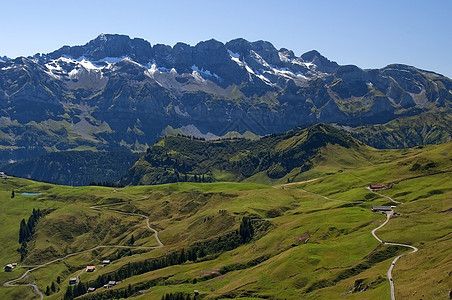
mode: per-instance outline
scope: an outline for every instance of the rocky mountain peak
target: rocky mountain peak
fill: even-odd
[[[323,72],[328,72],[326,73],[332,72],[338,68],[339,66],[337,63],[329,60],[325,57],[320,54],[317,50],[312,50],[310,51],[305,53],[300,57],[306,62],[307,62],[315,64],[318,68],[320,70]]]
[[[83,57],[95,61],[110,57],[123,57],[127,56],[130,57],[138,62],[147,62],[153,57],[154,53],[151,44],[143,39],[139,38],[135,38],[131,39],[129,36],[116,34],[100,34],[98,37],[90,41],[86,44],[82,46],[65,46],[49,54],[50,57],[54,59],[66,55],[75,58]]]

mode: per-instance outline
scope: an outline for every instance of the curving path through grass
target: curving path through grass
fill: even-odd
[[[385,198],[396,204],[402,204],[404,203],[395,200],[390,197],[379,193],[373,190],[368,186],[365,188],[367,189],[371,192],[377,195]]]
[[[114,206],[124,204],[128,202],[120,202],[118,203],[94,206],[91,206],[90,209],[96,210],[100,211],[105,210],[127,215],[136,216],[142,217],[146,219],[147,228],[154,233],[154,236],[159,246],[135,246],[113,245],[100,245],[93,248],[72,253],[60,258],[55,259],[51,261],[45,263],[32,266],[32,268],[28,270],[21,276],[15,279],[13,279],[4,283],[3,286],[9,287],[18,286],[30,286],[35,294],[39,296],[41,300],[45,297],[39,289],[35,282],[31,283],[24,284],[16,283],[19,281],[26,278],[31,272],[49,265],[54,263],[63,261],[63,260],[73,256],[92,251],[97,249],[108,248],[118,248],[141,249],[155,249],[163,247],[164,245],[159,238],[157,230],[152,227],[151,228],[149,216],[141,214],[133,213],[129,213],[118,210],[110,209],[104,207]],[[83,273],[83,269],[77,274],[77,280],[82,273]],[[31,266],[21,266],[25,268]]]
[[[16,279],[11,280],[4,283],[3,286],[9,287],[20,286],[29,286],[33,289],[32,290],[41,300],[44,299],[44,295],[43,294],[39,289],[37,285],[33,282],[34,283],[20,284],[15,284],[15,282],[16,282],[25,278],[26,278],[31,271],[32,270],[28,270],[20,277]]]
[[[371,232],[374,238],[378,240],[381,244],[387,245],[400,246],[410,248],[414,250],[409,253],[414,253],[418,251],[418,248],[411,245],[398,243],[386,242],[382,240],[376,235],[376,231],[385,226],[393,215],[393,211],[391,211],[386,213],[386,218],[385,222],[378,227],[372,230]],[[392,275],[392,271],[396,263],[405,253],[394,258],[387,272],[387,276],[390,284],[390,288],[391,300],[395,300],[395,290],[394,283]],[[402,202],[396,201],[389,196],[383,195],[374,191],[368,187],[365,188],[369,189],[373,193],[382,197],[386,198],[392,202],[398,204],[402,204]]]
[[[105,210],[110,211],[122,214],[134,216],[138,216],[146,219],[147,227],[148,229],[154,233],[154,236],[156,240],[159,245],[157,246],[152,247],[140,246],[135,246],[142,248],[155,249],[163,247],[164,245],[159,238],[158,233],[158,231],[152,227],[151,228],[149,216],[141,214],[135,213],[129,213],[118,210],[103,208],[103,207],[119,205],[124,204],[129,202],[118,202],[120,203],[101,205],[96,206],[92,206],[89,208],[96,210],[100,210],[98,211]]]

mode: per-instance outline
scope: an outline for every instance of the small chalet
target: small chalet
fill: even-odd
[[[385,185],[379,184],[371,184],[369,187],[370,189],[375,190],[384,189],[385,187]]]
[[[104,285],[104,288],[110,288],[115,286],[118,282],[114,281],[109,281],[108,283]]]
[[[94,272],[96,268],[95,266],[87,266],[86,268],[86,272]]]
[[[94,292],[96,289],[93,287],[89,287],[87,290],[88,293]]]
[[[13,270],[14,266],[12,264],[8,264],[4,266],[4,270],[7,272],[11,272]]]
[[[5,172],[0,172],[0,178],[7,178],[8,177]]]
[[[392,207],[388,206],[372,206],[372,209],[371,207],[372,212],[379,212],[384,213],[392,211]]]
[[[69,284],[72,285],[77,283],[77,278],[75,277],[69,279]]]
[[[107,265],[110,264],[110,260],[103,260],[102,263],[103,265]]]

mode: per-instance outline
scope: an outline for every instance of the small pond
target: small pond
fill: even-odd
[[[31,193],[23,192],[25,193],[21,193],[21,195],[32,196],[40,195],[43,193]]]

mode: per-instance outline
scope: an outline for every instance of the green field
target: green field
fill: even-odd
[[[69,278],[79,276],[83,284],[142,261],[169,257],[174,251],[187,250],[197,243],[223,242],[240,227],[244,216],[252,219],[255,233],[250,240],[244,241],[228,250],[216,250],[196,259],[185,259],[162,267],[123,278],[116,287],[109,289],[99,288],[79,299],[111,299],[107,292],[134,290],[134,299],[161,299],[165,294],[180,292],[191,294],[198,289],[203,299],[389,299],[389,283],[385,274],[395,255],[410,252],[407,248],[382,245],[369,233],[385,220],[385,215],[370,212],[373,205],[390,205],[389,201],[364,189],[371,183],[395,183],[391,188],[380,192],[401,202],[395,209],[399,214],[377,233],[382,240],[413,245],[420,249],[417,253],[404,255],[397,263],[393,272],[397,299],[446,299],[452,287],[452,221],[452,143],[440,145],[400,150],[377,150],[369,148],[365,154],[327,146],[316,159],[315,167],[304,173],[289,174],[272,186],[249,181],[259,181],[257,177],[242,183],[173,183],[164,185],[127,187],[118,189],[103,187],[72,187],[47,184],[16,178],[0,179],[1,264],[18,263],[12,272],[0,272],[1,283],[21,276],[32,265],[38,265],[78,252],[82,252],[33,271],[22,283],[35,282],[42,293],[54,283],[55,289],[46,299],[62,299],[68,287]],[[38,221],[32,238],[27,244],[28,254],[20,261],[18,236],[20,221],[29,217],[33,209],[54,209]],[[4,287],[0,288],[0,299],[37,299],[31,288],[24,286]],[[150,226],[158,231],[158,235],[164,246],[159,248],[153,232],[147,227],[146,218],[140,215],[148,216]],[[96,265],[96,271],[88,274],[84,269],[88,265]],[[38,192],[42,195],[26,196],[22,192]],[[111,264],[102,266],[103,259],[111,259]],[[288,177],[296,183],[286,184]],[[217,173],[227,179],[228,173]],[[93,210],[93,205],[105,205]],[[16,197],[11,198],[12,189]]]

